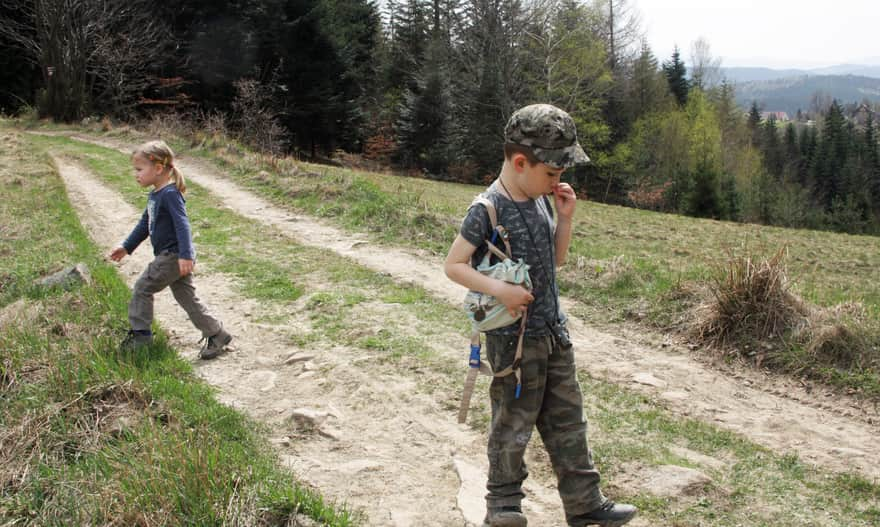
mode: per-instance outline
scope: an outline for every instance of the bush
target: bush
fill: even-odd
[[[709,288],[713,298],[700,308],[701,314],[696,318],[695,334],[701,340],[720,347],[730,344],[753,342],[782,337],[794,330],[806,325],[809,311],[801,299],[789,291],[789,284],[783,262],[785,251],[783,247],[772,258],[755,261],[750,254],[730,258],[726,266],[719,269]]]

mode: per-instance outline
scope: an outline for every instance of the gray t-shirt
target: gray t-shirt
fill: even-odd
[[[513,260],[523,259],[530,267],[529,273],[534,288],[532,292],[535,299],[529,308],[526,336],[541,336],[550,334],[548,325],[566,320],[558,302],[558,288],[556,282],[554,233],[556,225],[547,198],[513,203],[500,189],[496,181],[481,195],[493,203],[497,211],[498,223],[508,230]],[[482,259],[488,249],[484,242],[491,236],[492,226],[487,212],[484,206],[477,204],[470,208],[462,223],[460,231],[462,237],[477,248],[472,259],[472,265],[476,266]],[[516,335],[520,327],[518,323],[487,332],[494,335]],[[503,250],[503,243],[499,241],[497,245]]]

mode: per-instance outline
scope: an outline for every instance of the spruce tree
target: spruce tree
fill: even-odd
[[[415,88],[408,89],[400,106],[396,130],[398,138],[397,160],[405,165],[425,170],[431,176],[441,178],[446,174],[449,157],[449,121],[451,113],[451,102],[446,61],[446,46],[439,33],[429,47],[421,73],[417,76]]]
[[[680,58],[680,51],[676,45],[670,61],[663,63],[663,70],[666,76],[670,91],[674,96],[680,107],[683,107],[687,102],[689,87],[685,63]]]
[[[760,110],[758,106],[757,101],[753,101],[747,118],[747,126],[751,134],[752,145],[756,146],[760,145],[760,130],[762,119]]]
[[[846,197],[842,195],[844,189],[844,167],[847,161],[849,142],[847,136],[846,120],[837,101],[833,100],[826,116],[813,167],[814,195],[827,211],[831,211],[833,203],[840,203]]]

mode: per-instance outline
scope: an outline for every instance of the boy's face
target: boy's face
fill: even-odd
[[[553,193],[559,185],[561,177],[565,170],[564,168],[555,168],[541,162],[531,165],[525,156],[518,154],[514,156],[513,162],[517,172],[521,176],[519,187],[529,198],[535,199],[541,196]]]
[[[154,185],[159,181],[162,172],[161,165],[150,161],[140,154],[136,154],[131,159],[135,177],[139,185],[143,187]]]

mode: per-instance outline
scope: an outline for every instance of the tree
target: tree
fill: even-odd
[[[692,44],[691,51],[692,76],[691,85],[705,91],[715,87],[722,81],[721,67],[721,59],[712,56],[709,43],[704,37],[700,37]]]
[[[760,110],[758,106],[757,101],[753,101],[747,118],[747,127],[750,133],[752,145],[756,146],[760,145],[760,134],[762,119]]]
[[[156,65],[151,57],[164,51],[173,41],[149,2],[142,0],[123,2],[48,0],[37,2],[22,0],[4,0],[0,23],[0,35],[24,53],[25,57],[42,72],[45,91],[38,101],[41,112],[56,119],[68,121],[80,118],[97,106],[118,113],[130,108],[150,83],[149,74]]]
[[[642,115],[659,110],[665,109],[669,101],[669,88],[665,78],[660,68],[657,60],[646,41],[643,41],[640,56],[633,62],[632,73],[625,100],[630,120],[634,121]]]
[[[831,211],[833,203],[842,203],[844,187],[844,168],[847,162],[849,143],[847,135],[846,121],[841,108],[837,101],[833,100],[826,116],[812,171],[815,185],[814,192],[817,199],[824,207],[826,211]]]
[[[520,70],[523,60],[526,20],[519,0],[469,0],[463,4],[455,32],[459,39],[452,54],[453,97],[456,102],[452,133],[456,164],[469,164],[472,168],[472,180],[479,180],[495,171],[502,157],[503,126],[512,112],[530,98],[530,86],[523,81]]]
[[[611,73],[607,66],[604,46],[601,40],[588,29],[598,16],[596,12],[574,0],[563,0],[544,9],[534,9],[529,17],[532,21],[526,31],[528,38],[524,48],[526,52],[523,63],[525,71],[532,73],[528,77],[533,100],[554,104],[566,110],[576,122],[581,143],[589,151],[605,147],[610,139],[610,131],[603,117],[603,104],[607,99],[612,86]]]
[[[781,180],[783,175],[784,155],[779,139],[777,128],[777,121],[775,115],[771,114],[764,122],[760,132],[761,136],[760,144],[764,159],[766,168],[769,174]]]
[[[440,176],[446,173],[449,161],[449,121],[451,113],[451,99],[446,62],[446,46],[439,34],[428,50],[422,71],[417,79],[417,88],[408,90],[401,105],[397,127],[398,145],[397,158],[406,165],[425,169],[430,175]]]
[[[670,61],[663,63],[662,67],[667,79],[670,91],[674,96],[680,107],[683,107],[687,102],[689,87],[689,83],[687,79],[687,73],[685,64],[681,61],[678,47],[676,46],[674,50]]]

